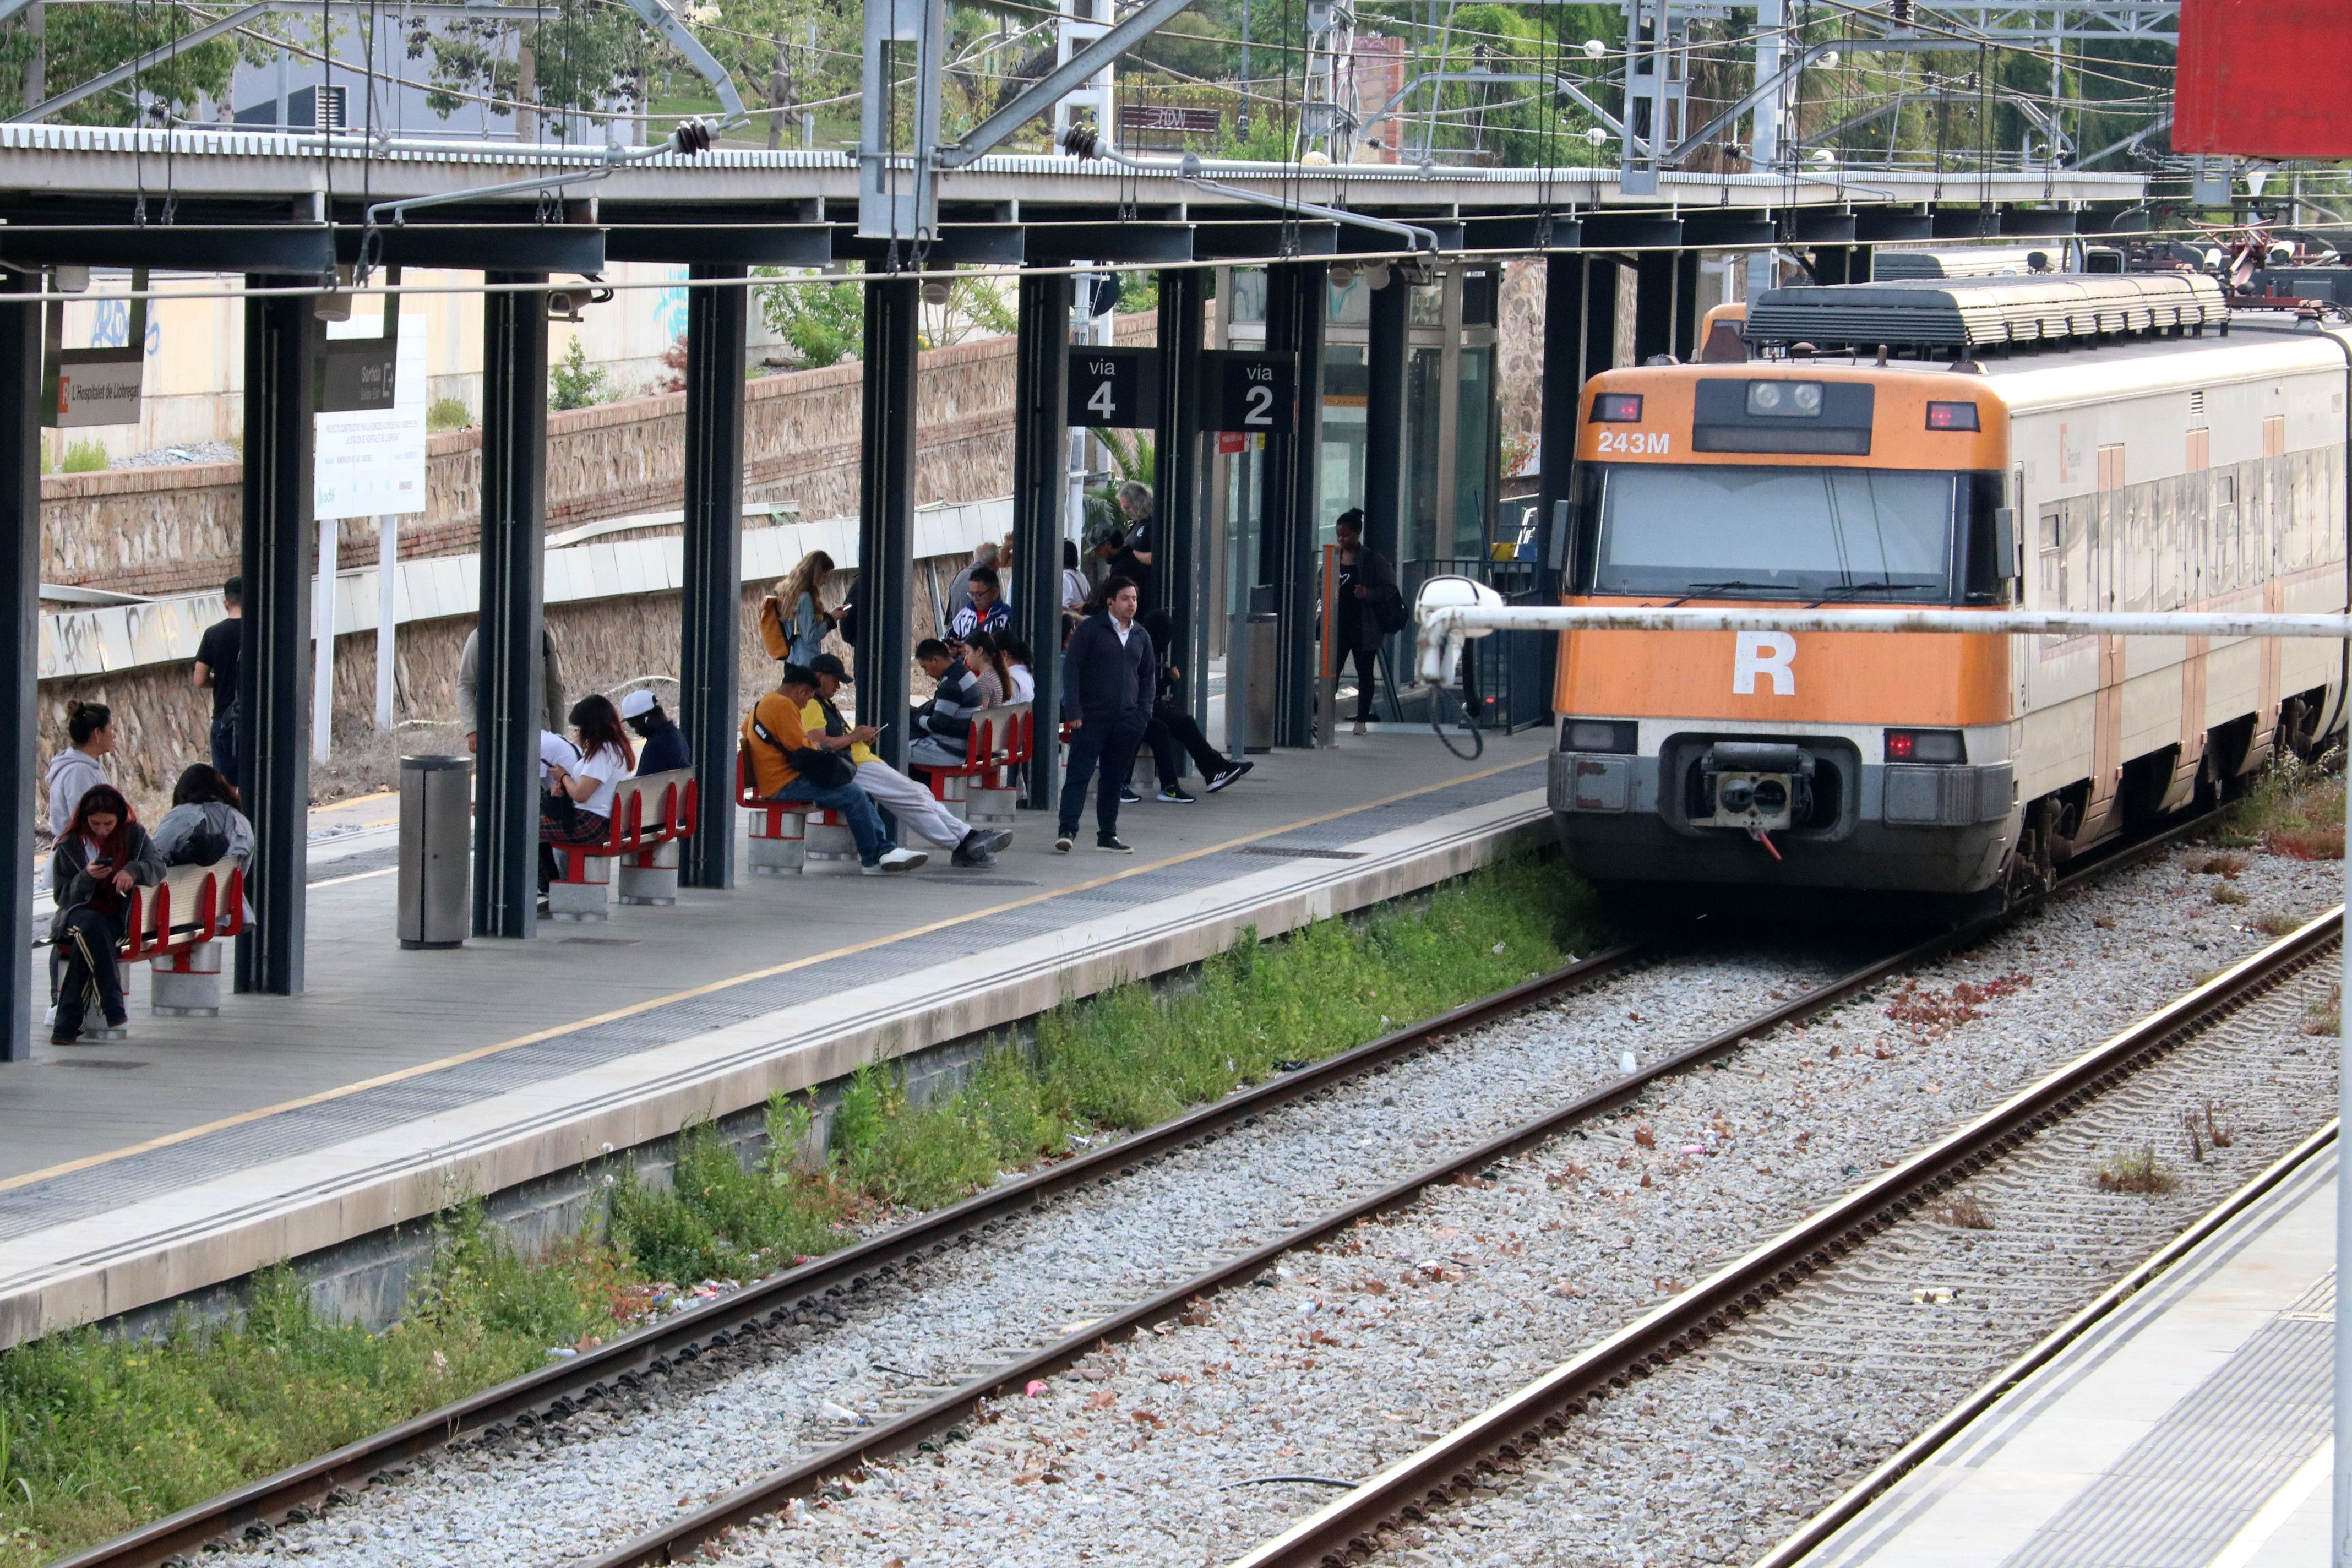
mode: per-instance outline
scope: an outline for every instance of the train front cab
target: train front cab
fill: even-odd
[[[2242,330],[2235,339],[2059,355],[1976,376],[1941,366],[1777,361],[1615,370],[1589,383],[1566,574],[1570,604],[1842,604],[2125,609],[2339,609],[2346,604],[2346,342],[2335,332],[2284,338]],[[1559,664],[1550,801],[1578,867],[1594,879],[1975,893],[2013,871],[2043,878],[2068,857],[2260,765],[2279,744],[2307,750],[2343,722],[2342,649],[2334,645],[2254,638],[2207,647],[2179,639],[2069,639],[1939,634],[1567,633]]]
[[[1755,883],[1967,892],[1998,878],[2015,827],[2008,637],[1849,634],[1583,632],[1563,636],[1555,700],[1559,725],[1549,799],[1579,868],[1601,880]],[[2013,514],[2003,503],[2007,421],[1983,382],[1935,371],[1797,363],[1662,367],[1606,373],[1588,384],[1568,574],[1570,604],[2007,605],[2013,588]]]

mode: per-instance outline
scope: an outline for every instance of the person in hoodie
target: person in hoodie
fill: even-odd
[[[121,792],[102,783],[83,793],[58,839],[51,868],[57,910],[51,924],[51,938],[61,956],[59,982],[50,1044],[68,1047],[78,1042],[89,1006],[95,1000],[109,1028],[121,1028],[127,1021],[117,952],[131,912],[133,888],[160,883],[166,868]]]
[[[241,795],[217,767],[196,763],[184,769],[175,784],[171,809],[159,820],[151,836],[154,852],[166,867],[228,863],[248,873],[256,842],[252,826],[241,810]],[[245,901],[245,915],[248,922],[254,917],[249,895]]]
[[[99,760],[116,749],[110,709],[105,704],[76,701],[68,706],[68,733],[70,744],[51,757],[45,779],[52,838],[62,841],[84,795],[91,788],[110,783]]]

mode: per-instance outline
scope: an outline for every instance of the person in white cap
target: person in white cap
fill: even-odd
[[[682,730],[667,715],[651,689],[639,689],[629,693],[621,700],[620,716],[643,741],[636,773],[641,775],[687,769],[692,765],[691,747]]]

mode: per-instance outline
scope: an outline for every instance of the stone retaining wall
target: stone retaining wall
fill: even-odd
[[[242,466],[229,463],[45,476],[41,576],[47,582],[158,596],[213,588],[237,571],[242,496]],[[795,502],[807,519],[850,515],[857,511],[863,366],[852,363],[752,380],[746,387],[745,486],[747,500]],[[596,520],[677,508],[683,500],[684,394],[670,394],[551,414],[548,438],[548,528],[554,532]],[[919,356],[917,504],[982,500],[1011,490],[1015,341],[1008,335],[929,351]],[[403,520],[403,557],[465,552],[478,541],[480,429],[470,428],[433,436],[428,446],[427,509],[422,519]],[[372,519],[343,523],[338,562],[344,569],[374,563],[377,534]],[[1139,313],[1117,321],[1119,342],[1150,342],[1155,319]]]

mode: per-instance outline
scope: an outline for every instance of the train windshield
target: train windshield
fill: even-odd
[[[1603,467],[1586,490],[1583,575],[1590,592],[1885,603],[1951,602],[1954,522],[1967,514],[1969,475],[1885,469],[1643,464]]]

